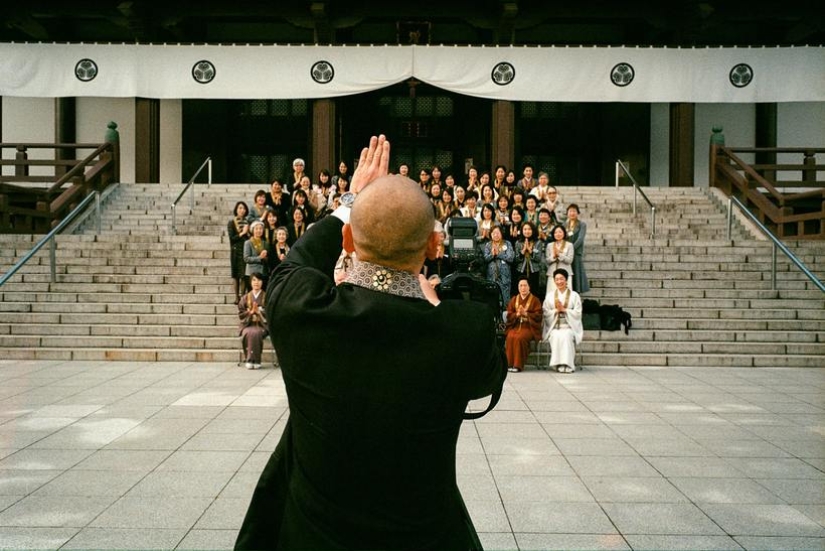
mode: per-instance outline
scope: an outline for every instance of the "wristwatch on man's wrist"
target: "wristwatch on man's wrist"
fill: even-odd
[[[355,192],[348,191],[343,194],[340,199],[340,205],[347,207],[351,207],[357,195]]]

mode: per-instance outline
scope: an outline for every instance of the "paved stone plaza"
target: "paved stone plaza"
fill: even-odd
[[[596,367],[569,375],[534,370],[509,375],[499,407],[481,420],[464,424],[458,447],[459,484],[486,549],[825,549],[825,369]],[[0,361],[0,549],[231,549],[259,473],[278,441],[287,413],[284,388],[279,369],[248,371],[230,364],[107,362]]]

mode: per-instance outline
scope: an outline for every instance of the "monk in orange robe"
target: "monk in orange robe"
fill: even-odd
[[[534,340],[538,341],[541,337],[542,321],[542,308],[541,301],[531,293],[529,282],[525,277],[518,282],[518,294],[511,298],[507,306],[505,350],[508,364],[508,370],[512,372],[521,372],[530,353],[529,343]]]

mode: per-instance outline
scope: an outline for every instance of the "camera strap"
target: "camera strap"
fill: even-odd
[[[501,388],[495,392],[491,395],[490,402],[486,409],[480,412],[469,413],[467,412],[463,413],[463,420],[472,420],[477,419],[482,417],[492,410],[497,404],[500,398],[502,393],[502,389]]]

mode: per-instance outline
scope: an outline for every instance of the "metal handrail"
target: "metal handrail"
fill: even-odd
[[[208,179],[207,183],[208,187],[211,186],[212,178],[212,162],[211,157],[207,157],[205,160],[188,182],[175,200],[171,205],[172,214],[171,231],[172,236],[177,234],[176,221],[176,209],[178,204],[186,192],[191,189],[190,198],[190,205],[189,214],[191,215],[194,211],[194,188],[195,180],[199,175],[203,168],[208,165]]]
[[[791,250],[774,235],[754,214],[749,211],[741,201],[735,197],[731,196],[728,201],[727,222],[727,237],[730,242],[732,234],[732,221],[733,205],[735,204],[760,230],[767,237],[773,242],[772,255],[772,271],[771,276],[772,290],[776,290],[777,256],[777,249],[781,251],[825,294],[825,284],[818,279]]]
[[[97,221],[96,230],[96,234],[99,235],[101,231],[100,200],[100,194],[97,190],[90,194],[74,209],[53,229],[45,236],[25,255],[6,272],[0,279],[0,287],[4,284],[44,246],[48,242],[50,245],[50,266],[51,282],[56,283],[56,245],[54,237],[60,232],[94,200]]]
[[[615,186],[619,188],[620,169],[629,177],[634,187],[633,206],[633,214],[636,215],[637,211],[637,193],[641,195],[649,207],[651,212],[651,232],[650,237],[651,239],[655,238],[656,229],[655,218],[656,208],[652,203],[638,184],[626,165],[620,160],[616,160],[615,177]]]

